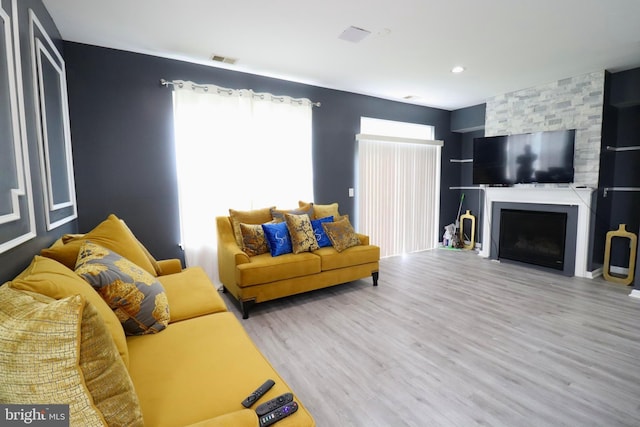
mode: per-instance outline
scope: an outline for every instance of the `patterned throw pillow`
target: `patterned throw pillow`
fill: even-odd
[[[94,403],[105,419],[108,426],[143,426],[142,412],[139,403],[131,378],[99,313],[88,301],[84,308],[81,327],[80,355],[79,364],[84,376],[84,381],[93,399]]]
[[[83,382],[83,374],[79,366],[80,336],[82,313],[85,302],[83,298],[78,295],[58,300],[54,300],[38,294],[31,294],[3,285],[0,289],[0,370],[0,401],[4,404],[69,404],[71,425],[96,426],[104,426],[104,421]]]
[[[242,235],[240,227],[240,223],[251,224],[262,224],[271,221],[271,209],[276,207],[269,207],[265,208],[247,211],[240,211],[232,209],[229,209],[229,216],[235,238],[239,248],[242,248]]]
[[[269,252],[269,248],[262,225],[247,224],[241,223],[240,225],[243,241],[242,249],[249,257],[263,254]]]
[[[269,244],[270,252],[273,257],[292,252],[292,245],[286,222],[281,222],[279,223],[269,223],[261,224]]]
[[[314,208],[312,204],[306,206],[295,209],[285,210],[271,209],[271,214],[273,221],[278,222],[285,222],[285,214],[289,213],[290,214],[298,215],[307,214],[311,219],[314,214]]]
[[[37,404],[70,404],[70,425],[97,426],[111,425],[143,426],[142,414],[132,381],[101,316],[92,304],[80,295],[71,296],[57,300],[40,294],[15,289],[11,284],[0,287],[0,350],[0,403]]]
[[[331,242],[322,226],[322,223],[333,222],[333,216],[331,216],[313,220],[311,222],[314,233],[319,247],[326,247],[331,246]]]
[[[313,215],[310,215],[310,218],[317,219],[332,216],[337,220],[340,216],[339,211],[339,207],[338,203],[334,203],[325,205],[322,205],[310,202],[299,201],[299,207],[302,209],[308,208],[310,205],[313,211]]]
[[[79,252],[75,272],[94,287],[115,313],[122,324],[127,335],[140,335],[159,332],[168,325],[170,318],[169,308],[167,298],[162,285],[159,281],[144,270],[116,253],[89,241],[85,241]]]
[[[350,247],[360,245],[360,241],[347,217],[344,217],[338,221],[332,222],[322,223],[322,225],[336,251],[341,252]]]
[[[285,216],[285,220],[291,238],[292,246],[292,251],[296,254],[304,252],[317,250],[319,248],[311,222],[310,217],[306,214],[298,215],[286,213]]]

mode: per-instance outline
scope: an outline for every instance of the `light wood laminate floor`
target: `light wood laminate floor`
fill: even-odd
[[[373,287],[368,279],[255,306],[249,319],[241,320],[250,336],[316,419],[318,427],[485,426],[640,426],[640,300],[628,297],[632,288],[595,279],[569,278],[521,266],[482,259],[473,252],[440,249],[381,260],[379,287]],[[227,305],[241,318],[234,304]]]

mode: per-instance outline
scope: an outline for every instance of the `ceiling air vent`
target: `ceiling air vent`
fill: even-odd
[[[340,39],[356,43],[361,41],[365,38],[371,34],[371,32],[367,30],[353,26],[350,26],[341,33],[339,37]]]
[[[211,58],[213,61],[233,65],[237,62],[237,59],[214,54]]]

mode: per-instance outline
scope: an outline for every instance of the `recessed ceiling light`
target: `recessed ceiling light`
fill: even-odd
[[[451,69],[452,74],[453,73],[462,73],[465,69],[464,67],[460,66],[456,66]]]

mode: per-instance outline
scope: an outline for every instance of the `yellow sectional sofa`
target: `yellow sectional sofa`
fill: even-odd
[[[254,304],[309,291],[349,282],[371,276],[373,281],[373,285],[377,287],[380,253],[379,247],[370,244],[368,236],[356,233],[358,244],[340,251],[331,246],[298,253],[290,253],[274,256],[269,252],[257,255],[249,256],[238,243],[234,229],[234,219],[232,215],[216,217],[219,278],[226,292],[230,292],[239,303],[244,319],[248,319],[250,309]],[[259,224],[273,221],[273,209],[252,210],[238,216],[243,224]],[[337,203],[334,211],[337,217]],[[319,216],[311,214],[311,218]]]
[[[256,347],[234,314],[228,311],[224,301],[202,269],[197,267],[183,269],[178,260],[156,261],[149,257],[150,265],[159,272],[150,275],[162,285],[163,296],[155,301],[166,301],[169,317],[163,330],[135,335],[124,333],[122,313],[113,309],[108,299],[71,268],[52,258],[37,255],[23,272],[0,289],[0,403],[33,404],[70,404],[70,426],[138,426],[259,427],[259,419],[254,409],[260,404],[284,393],[293,392]],[[313,418],[294,394],[299,410],[277,423],[278,427],[302,427],[315,425]],[[243,407],[241,402],[269,378],[276,384],[249,409]],[[109,217],[105,235],[114,240],[114,218]],[[55,246],[59,256],[62,243],[58,242],[42,253],[55,257],[51,252]],[[100,233],[69,237],[75,242],[87,236],[100,240]],[[91,260],[101,256],[91,252]],[[131,275],[144,275],[138,269]]]

